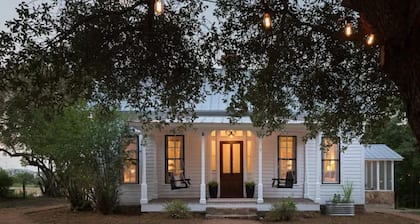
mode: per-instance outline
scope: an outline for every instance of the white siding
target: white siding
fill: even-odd
[[[342,185],[348,181],[352,183],[354,188],[352,197],[356,204],[364,204],[364,154],[362,145],[355,141],[347,147],[345,152],[341,154],[341,184],[322,184],[321,165],[321,152],[319,148],[319,139],[310,139],[304,144],[305,127],[300,124],[288,126],[284,131],[276,132],[269,136],[263,138],[263,174],[264,198],[275,198],[290,197],[301,198],[305,197],[315,201],[319,199],[322,204],[331,199],[335,192],[342,194]],[[211,130],[225,130],[233,127],[222,124],[210,126],[196,127],[178,135],[184,135],[185,147],[185,170],[186,178],[191,178],[191,188],[172,190],[170,184],[165,184],[165,135],[174,135],[168,131],[155,131],[145,139],[145,143],[147,171],[148,199],[163,198],[200,198],[201,170],[201,134],[204,130],[206,143],[205,147],[206,159],[205,184],[210,180],[218,180],[219,165],[219,149],[220,138],[216,138],[217,154],[217,172],[211,171],[211,139],[210,134]],[[297,136],[297,182],[292,189],[271,187],[272,179],[277,177],[277,141],[279,135]],[[243,140],[244,181],[253,181],[258,185],[258,139],[254,130],[253,137],[244,137],[233,140]],[[141,174],[140,177],[140,184],[126,184],[121,186],[121,195],[120,199],[122,204],[139,204],[140,194]],[[252,170],[248,174],[246,165],[247,147],[246,140],[253,140],[252,157]],[[240,130],[243,126],[235,127]]]
[[[146,169],[148,192],[148,199],[150,200],[155,199],[159,197],[158,192],[158,181],[156,177],[157,168],[158,166],[156,162],[157,160],[157,147],[156,136],[157,135],[154,134],[150,135],[146,138],[144,144],[146,145],[142,146],[146,149]]]
[[[352,198],[355,204],[365,204],[364,191],[364,157],[363,146],[355,140],[352,144],[348,145],[346,150],[341,154],[341,177],[340,184],[321,184],[321,203],[325,203],[325,201],[331,200],[334,194],[338,194],[343,195],[342,186],[348,183],[353,183],[353,189]]]
[[[156,160],[157,164],[157,182],[157,186],[159,198],[199,198],[200,194],[200,190],[201,174],[200,170],[201,164],[201,133],[190,131],[184,133],[184,139],[185,143],[184,147],[185,159],[185,177],[191,179],[191,187],[183,189],[171,190],[171,184],[165,184],[165,135],[173,135],[172,133],[168,132],[156,135],[157,148],[156,152],[157,158]],[[179,132],[178,135],[182,135]]]
[[[316,139],[311,139],[307,141],[305,146],[306,150],[306,173],[307,185],[306,183],[307,191],[307,195],[309,199],[315,200],[316,198],[316,189],[317,181],[319,182],[317,179],[317,154],[319,153],[319,149],[315,140]]]
[[[304,133],[302,127],[295,127],[287,127],[284,131],[280,132],[276,132],[269,136],[263,138],[263,175],[264,197],[267,198],[281,198],[286,197],[303,198],[304,182],[304,177],[305,173],[304,168],[304,154],[305,146],[302,140]],[[278,135],[287,136],[297,136],[297,151],[296,155],[297,173],[297,183],[293,185],[293,188],[278,188],[272,187],[272,178],[277,178],[278,174],[277,173],[278,151],[277,153],[278,141]],[[256,156],[255,163],[257,163],[258,159]]]
[[[143,150],[146,150],[146,156],[147,160],[146,163],[147,179],[146,179],[148,187],[148,200],[153,199],[158,197],[156,186],[157,182],[155,177],[156,175],[156,161],[155,142],[153,137],[149,136],[144,141]],[[142,170],[142,165],[143,161],[141,152],[139,152],[139,164],[138,168],[139,178],[139,184],[122,184],[120,187],[120,204],[125,205],[140,205],[141,190]]]
[[[119,190],[120,194],[119,198],[120,200],[120,204],[123,205],[139,205],[140,203],[140,192],[141,194],[140,184],[124,184],[122,185],[121,185]]]

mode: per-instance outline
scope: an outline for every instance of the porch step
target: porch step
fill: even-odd
[[[253,198],[208,198],[207,201],[207,203],[230,203],[234,204],[241,203],[256,203],[257,201],[257,199]]]
[[[207,207],[206,212],[206,218],[229,218],[248,219],[257,219],[257,209],[255,208],[221,208]]]

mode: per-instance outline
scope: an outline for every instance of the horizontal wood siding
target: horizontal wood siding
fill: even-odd
[[[307,197],[310,199],[315,200],[316,196],[316,189],[317,181],[320,182],[317,179],[317,153],[319,153],[319,148],[317,148],[317,144],[315,139],[309,139],[306,143],[305,147],[306,157],[306,177],[307,181],[306,185],[307,189]]]
[[[281,132],[276,132],[269,136],[263,138],[263,177],[264,197],[269,198],[279,198],[288,197],[301,198],[303,197],[304,179],[304,152],[305,146],[302,140],[304,133],[300,127],[290,127]],[[287,136],[297,136],[297,152],[296,156],[297,172],[297,183],[293,185],[293,188],[272,188],[272,178],[277,178],[278,174],[277,168],[278,156],[277,150],[278,144],[278,135]],[[255,163],[258,164],[258,157]]]
[[[331,200],[334,194],[340,194],[342,197],[343,193],[342,186],[348,183],[353,183],[353,189],[352,198],[355,204],[364,204],[365,200],[364,199],[364,150],[362,145],[355,141],[347,147],[347,148],[341,155],[341,184],[321,184],[321,203],[325,203],[326,200]]]
[[[140,203],[141,189],[140,184],[124,184],[120,186],[119,190],[120,194],[119,196],[120,204],[123,205],[139,205]]]
[[[321,165],[321,153],[318,140],[310,139],[304,144],[303,137],[306,131],[304,125],[290,125],[283,131],[274,133],[263,138],[263,145],[262,154],[264,198],[273,198],[292,197],[299,198],[306,197],[313,200],[320,199],[321,204],[331,199],[335,192],[342,194],[342,185],[347,182],[353,183],[353,199],[356,204],[364,204],[364,154],[363,147],[356,141],[347,146],[347,150],[341,154],[341,184],[322,184]],[[185,189],[171,190],[170,184],[165,184],[165,135],[173,135],[168,131],[154,131],[145,140],[145,148],[147,156],[147,171],[148,199],[163,198],[200,198],[201,172],[201,131],[199,127],[197,129],[187,131],[183,134],[185,142],[185,170],[186,178],[191,178],[191,187]],[[297,183],[291,189],[271,187],[272,179],[277,177],[277,141],[279,135],[297,136]],[[253,137],[244,137],[244,181],[253,181],[258,185],[258,139],[253,131]],[[140,184],[125,184],[121,186],[121,194],[120,199],[122,204],[138,204],[140,200],[141,180],[141,159],[140,162]],[[205,184],[210,180],[218,180],[218,173],[211,170],[211,140],[210,133],[212,129],[205,129],[205,156],[206,160],[205,173]],[[253,141],[251,156],[252,166],[251,172],[247,172],[246,161],[247,139]],[[221,168],[219,159],[217,159],[217,171]],[[217,148],[219,144],[221,139],[217,139]],[[217,150],[217,158],[219,158],[219,150]]]
[[[199,198],[200,194],[201,170],[200,172],[201,164],[201,134],[193,131],[189,131],[184,133],[185,149],[185,177],[191,179],[191,185],[189,188],[172,190],[170,184],[165,184],[165,135],[174,135],[169,132],[165,132],[158,135],[157,134],[155,139],[157,143],[156,152],[157,158],[156,160],[158,169],[157,170],[157,186],[159,198]]]
[[[157,139],[156,141],[157,133],[153,133],[146,138],[144,144],[146,145],[142,146],[146,149],[146,171],[148,190],[148,198],[149,200],[158,198],[159,197],[158,192],[158,187],[157,172],[159,165],[156,163],[157,159]]]
[[[157,193],[156,186],[157,182],[155,177],[156,175],[156,161],[155,142],[153,137],[149,136],[144,139],[144,145],[142,146],[143,150],[146,150],[146,155],[147,159],[146,163],[147,179],[146,179],[148,187],[148,198],[149,200],[157,198]],[[140,204],[141,192],[142,170],[142,163],[144,162],[142,156],[142,152],[139,152],[139,164],[138,168],[139,176],[139,184],[122,184],[119,189],[120,193],[120,204],[125,205],[136,205]]]

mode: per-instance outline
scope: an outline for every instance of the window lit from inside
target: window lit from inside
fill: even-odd
[[[184,136],[165,136],[166,145],[165,152],[166,158],[166,162],[165,183],[170,183],[171,176],[174,176],[176,180],[177,179],[184,178],[185,171],[184,162]]]
[[[138,138],[134,137],[125,148],[124,150],[125,156],[124,162],[123,183],[138,183],[138,160],[137,143],[137,139]]]
[[[326,138],[323,138],[323,143],[324,149],[322,155],[322,179],[323,183],[340,183],[340,154],[339,145],[335,143],[330,139]]]
[[[296,152],[297,148],[296,143],[297,141],[295,136],[279,136],[278,141],[279,141],[278,146],[279,146],[278,151],[278,177],[281,181],[285,181],[288,174],[293,177],[294,181],[294,183],[297,183],[296,172]]]

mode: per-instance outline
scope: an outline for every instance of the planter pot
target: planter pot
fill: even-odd
[[[354,205],[353,203],[337,203],[327,202],[325,211],[327,215],[336,216],[354,216],[355,212]]]
[[[216,187],[209,187],[209,194],[210,198],[217,198],[218,189],[217,185]]]
[[[246,194],[247,198],[253,198],[254,196],[255,186],[245,186],[246,188]]]

